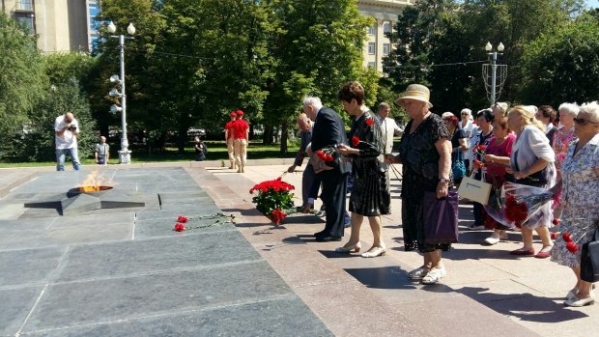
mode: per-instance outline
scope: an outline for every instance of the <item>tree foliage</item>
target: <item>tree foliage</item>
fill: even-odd
[[[27,114],[41,98],[47,88],[47,80],[45,76],[40,54],[37,49],[35,36],[30,35],[25,27],[19,26],[15,21],[8,18],[4,13],[0,13],[0,121],[0,132],[4,134],[18,132],[27,122]]]

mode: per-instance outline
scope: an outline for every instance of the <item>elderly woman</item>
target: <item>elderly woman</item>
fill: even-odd
[[[351,159],[352,163],[353,186],[349,202],[349,209],[351,213],[351,235],[347,244],[335,250],[342,253],[359,252],[361,248],[360,241],[360,229],[364,216],[368,217],[374,240],[372,247],[361,256],[368,258],[377,257],[385,254],[386,248],[382,240],[381,215],[390,213],[390,194],[385,172],[382,164],[376,157],[384,153],[384,143],[379,122],[373,113],[364,104],[364,89],[358,82],[348,82],[343,86],[338,95],[346,112],[354,118],[349,135],[351,146],[343,144],[338,145],[338,151]]]
[[[551,145],[553,140],[553,136],[557,129],[554,124],[557,117],[557,112],[549,105],[541,105],[535,114],[535,118],[543,123],[545,127],[545,133]]]
[[[561,127],[556,130],[553,136],[552,146],[556,156],[556,160],[557,178],[559,182],[561,179],[561,167],[566,157],[567,151],[570,143],[574,141],[576,137],[574,130],[574,118],[576,118],[579,111],[578,105],[574,103],[563,103],[558,108]],[[560,202],[554,210],[554,217],[558,220],[561,216],[563,208]],[[561,189],[556,192],[561,197]]]
[[[442,113],[442,118],[451,136],[450,140],[452,147],[452,170],[455,165],[465,165],[462,167],[466,168],[463,155],[463,151],[468,151],[467,138],[463,130],[458,128],[458,119],[453,113],[449,112]],[[460,184],[463,176],[455,176],[454,174],[453,181],[456,186]]]
[[[534,110],[523,106],[516,106],[509,111],[507,121],[511,129],[515,132],[517,137],[512,149],[510,167],[506,171],[514,176],[516,183],[546,188],[552,188],[556,183],[555,155],[544,132],[544,125],[535,118]],[[523,247],[513,251],[509,254],[521,256],[528,256],[536,254],[533,245],[533,229],[537,232],[543,244],[542,249],[534,256],[538,258],[546,258],[550,256],[552,247],[552,241],[548,230],[552,225],[553,216],[551,208],[552,203],[548,202],[528,220],[521,225],[521,231],[523,242]]]
[[[494,136],[493,127],[494,116],[491,109],[484,109],[477,112],[476,117],[480,131],[474,141],[475,148],[479,146],[487,147]],[[484,207],[482,204],[474,202],[473,207],[474,222],[470,227],[471,229],[482,228],[484,225]],[[474,161],[482,163],[484,160],[484,151],[476,151],[473,156],[473,163],[471,164],[472,170],[477,169],[474,178],[478,180],[482,180],[482,173],[485,168],[479,167],[475,167]]]
[[[424,257],[423,265],[407,274],[410,279],[419,280],[424,284],[434,284],[447,274],[442,261],[441,250],[446,250],[450,248],[450,243],[433,244],[427,243],[424,232],[423,209],[424,196],[426,191],[436,193],[437,198],[447,197],[450,186],[451,150],[450,135],[441,118],[428,110],[433,106],[429,101],[430,93],[427,87],[417,84],[411,84],[396,102],[406,110],[410,118],[399,145],[399,153],[397,157],[387,156],[387,162],[402,162],[403,175],[402,196],[402,221],[405,246],[406,251],[414,250],[416,245]]]
[[[514,141],[516,137],[509,127],[505,117],[496,117],[492,124],[495,136],[490,141],[485,152],[484,161],[486,168],[486,181],[492,185],[495,193],[501,189],[506,180],[507,173],[506,169],[510,164],[510,158]],[[507,235],[506,230],[510,228],[502,224],[495,220],[485,212],[483,217],[486,229],[493,229],[495,232],[484,240],[484,244],[489,245],[497,244],[502,239],[506,239]]]
[[[579,115],[574,119],[575,125],[575,133],[578,138],[569,146],[565,160],[562,165],[562,182],[563,192],[562,201],[564,206],[563,217],[561,228],[563,233],[571,233],[572,238],[579,247],[591,240],[596,228],[592,224],[599,220],[599,192],[599,140],[599,105],[596,101],[581,105]],[[594,297],[591,291],[591,283],[581,280],[580,273],[580,262],[581,256],[580,249],[576,252],[570,252],[566,247],[567,243],[561,235],[556,239],[556,245],[552,253],[552,261],[571,268],[576,276],[577,281],[574,287],[567,295],[566,306],[579,307],[594,303]]]
[[[496,102],[491,108],[495,119],[506,118],[509,106],[506,102]]]
[[[464,162],[467,170],[470,166],[470,164],[473,155],[472,150],[472,140],[475,135],[477,131],[477,126],[473,122],[472,112],[471,109],[465,108],[461,110],[461,120],[459,124],[459,128],[465,132],[466,138],[467,149],[463,151],[464,158]]]

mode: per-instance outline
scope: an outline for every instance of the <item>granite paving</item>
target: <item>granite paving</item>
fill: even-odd
[[[0,185],[6,193],[0,200],[0,210],[4,210],[0,222],[0,336],[333,336],[332,332],[273,269],[237,229],[235,222],[242,220],[223,211],[202,187],[203,183],[193,178],[181,167],[116,167],[112,169],[55,172],[40,170],[26,174],[12,173],[10,178],[0,179]],[[135,201],[129,207],[114,209],[98,209],[80,208],[66,214],[54,208],[27,208],[24,204],[64,195],[71,189],[90,184],[114,187],[111,191],[104,191]],[[179,215],[189,216],[188,230],[181,232],[172,231]],[[96,181],[88,182],[92,172]],[[214,179],[208,173],[203,179]],[[8,183],[19,180],[21,184]]]

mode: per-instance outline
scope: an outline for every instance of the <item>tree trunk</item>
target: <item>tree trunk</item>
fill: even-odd
[[[264,126],[263,143],[265,145],[272,145],[273,143],[273,137],[274,127],[270,125],[266,125]]]
[[[288,152],[288,147],[287,143],[288,137],[288,130],[289,126],[287,121],[283,121],[281,125],[281,129],[280,148],[280,152],[282,156],[286,155]]]

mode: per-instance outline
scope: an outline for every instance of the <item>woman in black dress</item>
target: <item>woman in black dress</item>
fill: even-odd
[[[381,219],[380,214],[389,214],[390,206],[390,195],[385,172],[385,165],[377,157],[384,153],[384,148],[380,124],[372,112],[364,104],[364,89],[358,82],[348,82],[341,89],[338,96],[342,103],[344,108],[353,118],[352,126],[349,134],[350,146],[343,144],[338,145],[338,151],[352,161],[352,168],[353,186],[350,198],[349,209],[351,213],[351,235],[349,241],[345,246],[337,248],[337,252],[347,253],[360,251],[360,229],[364,216],[368,217],[374,240],[373,246],[366,252],[362,254],[362,257],[370,258],[384,255],[386,248],[382,240]]]
[[[402,191],[402,224],[406,251],[413,250],[417,247],[424,257],[424,262],[422,266],[408,274],[409,279],[420,280],[424,284],[434,284],[447,274],[441,259],[441,250],[447,250],[451,244],[447,243],[432,244],[427,243],[424,232],[423,209],[423,203],[425,191],[436,192],[437,199],[447,197],[451,184],[451,147],[449,131],[439,116],[428,111],[433,105],[429,102],[430,92],[426,86],[415,84],[411,84],[396,102],[404,107],[411,119],[407,125],[399,146],[399,153],[398,157],[388,156],[387,160],[392,163],[402,163],[403,174]]]

